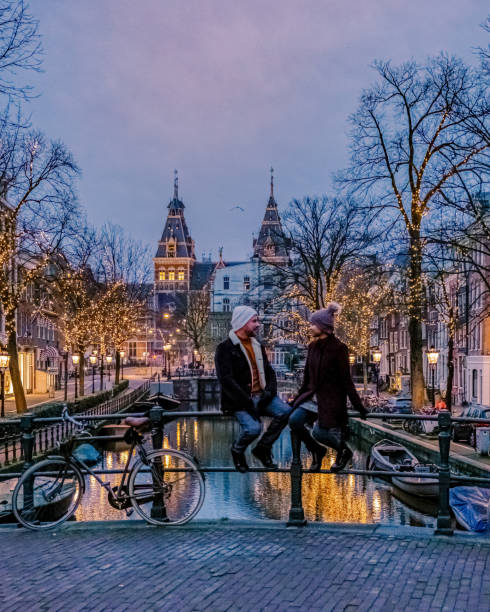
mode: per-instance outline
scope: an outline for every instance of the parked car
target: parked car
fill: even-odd
[[[388,412],[395,413],[410,414],[412,413],[411,398],[406,396],[396,396],[388,400],[385,411]]]
[[[476,448],[476,427],[490,426],[488,423],[453,422],[452,425],[451,437],[454,442],[463,441],[467,441],[472,447]],[[490,406],[477,406],[471,405],[464,408],[462,412],[459,416],[462,417],[477,419],[479,418],[490,419]]]

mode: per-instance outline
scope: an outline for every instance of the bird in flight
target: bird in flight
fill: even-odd
[[[238,209],[243,212],[244,212],[244,208],[238,205],[235,206],[229,209],[230,210]]]

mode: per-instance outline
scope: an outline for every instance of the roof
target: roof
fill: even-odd
[[[217,264],[212,262],[197,262],[193,264],[190,283],[190,290],[198,290],[203,288],[210,279],[212,275]]]

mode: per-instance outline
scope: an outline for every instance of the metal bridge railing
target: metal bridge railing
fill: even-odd
[[[457,417],[452,417],[448,411],[442,411],[435,415],[425,415],[394,413],[368,413],[368,418],[376,419],[391,418],[416,419],[438,421],[439,459],[438,465],[439,493],[439,503],[435,533],[439,535],[452,535],[453,531],[449,506],[449,491],[452,486],[463,484],[483,484],[490,487],[490,477],[482,477],[462,476],[451,474],[449,464],[451,422],[472,422],[490,424],[490,419],[476,419]],[[291,480],[291,501],[287,526],[305,526],[307,523],[302,502],[302,475],[312,471],[303,469],[300,456],[301,440],[295,433],[291,431],[292,449],[292,459],[291,466],[274,470],[263,468],[250,468],[250,472],[289,472]],[[180,418],[231,418],[218,411],[166,411],[155,405],[149,412],[153,448],[162,448],[165,423]],[[61,417],[36,417],[31,414],[26,414],[14,421],[20,426],[22,454],[24,461],[24,470],[33,465],[36,429],[39,425],[50,426],[60,423]],[[375,477],[387,477],[408,478],[413,477],[413,472],[350,469],[334,473],[339,476],[354,474]],[[83,414],[83,421],[119,421],[129,416],[144,416],[141,412],[119,414]],[[234,468],[226,466],[204,466],[199,469],[204,472],[235,472]],[[434,478],[434,473],[417,472],[417,478]],[[99,469],[94,471],[101,474],[119,473],[123,470],[107,470]],[[0,474],[1,479],[19,477],[20,473]],[[123,439],[119,436],[96,436],[101,440],[109,440]],[[329,470],[322,470],[313,473],[320,475],[335,474]],[[350,416],[357,416],[357,413],[350,413]]]

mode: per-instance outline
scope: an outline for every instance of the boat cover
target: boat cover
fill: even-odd
[[[490,489],[475,487],[459,486],[450,489],[450,505],[454,512],[458,521],[469,530],[477,532],[483,532],[489,530],[490,526],[489,516],[490,504]]]
[[[101,458],[101,454],[95,447],[88,443],[82,443],[73,451],[73,455],[78,459],[82,461],[87,465],[96,465]]]

